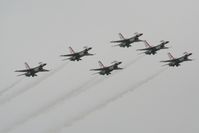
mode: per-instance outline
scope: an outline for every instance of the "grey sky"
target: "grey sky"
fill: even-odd
[[[54,70],[63,64],[59,55],[68,53],[68,46],[72,46],[74,50],[79,51],[85,46],[93,46],[91,53],[96,53],[96,56],[83,58],[82,62],[70,62],[63,68],[51,75],[41,73],[37,78],[25,78],[17,85],[4,94],[0,96],[0,102],[5,99],[14,95],[23,90],[24,92],[4,104],[0,104],[0,131],[6,128],[16,127],[10,132],[15,133],[41,133],[61,127],[63,133],[66,132],[75,133],[79,132],[110,133],[132,132],[143,133],[147,132],[152,133],[174,133],[178,132],[185,133],[189,132],[198,133],[199,129],[198,125],[199,121],[198,86],[198,70],[199,64],[197,59],[199,54],[198,39],[199,32],[198,28],[199,18],[198,1],[194,0],[169,0],[165,1],[161,0],[141,0],[137,1],[129,0],[108,1],[86,0],[82,1],[72,0],[31,0],[27,1],[23,0],[1,0],[0,3],[0,56],[1,62],[0,77],[1,91],[20,79],[22,77],[17,77],[13,70],[25,68],[23,64],[26,60],[30,66],[35,66],[40,62],[45,62],[49,64],[45,68]],[[68,92],[95,77],[88,69],[98,67],[97,61],[101,60],[106,66],[115,60],[123,61],[122,67],[129,62],[133,60],[138,59],[139,55],[136,49],[145,47],[143,43],[138,43],[127,49],[125,48],[111,47],[110,41],[119,39],[118,35],[119,31],[127,37],[131,37],[136,32],[143,32],[144,34],[141,38],[147,40],[150,44],[154,45],[158,44],[160,40],[169,40],[171,49],[160,51],[156,56],[145,56],[124,70],[111,76],[111,77],[94,85],[79,95],[67,100],[46,112],[30,119],[28,116]],[[113,96],[162,69],[160,60],[168,59],[166,53],[170,52],[175,56],[181,56],[184,51],[193,52],[193,62],[183,63],[181,67],[177,68],[171,68],[166,71],[153,80],[136,89],[102,109],[96,111],[79,121],[75,121],[72,126],[68,127],[61,126],[71,117],[77,116],[83,111],[88,110],[102,101]],[[28,121],[22,124],[18,121],[28,118]]]

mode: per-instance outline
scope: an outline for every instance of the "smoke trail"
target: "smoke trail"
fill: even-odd
[[[8,96],[4,98],[0,101],[0,104],[4,104],[8,102],[19,95],[22,94],[27,91],[31,89],[32,88],[33,88],[38,85],[42,82],[49,78],[49,77],[53,75],[65,67],[68,63],[69,62],[66,62],[62,64],[57,67],[53,70],[48,73],[47,73],[43,76],[39,78],[34,81],[33,81],[25,86],[19,89],[18,91],[14,92]]]
[[[132,65],[133,64],[134,64],[140,60],[144,57],[146,56],[144,55],[139,55],[139,56],[125,65],[124,68],[126,68]]]
[[[96,76],[91,78],[87,81],[74,89],[71,90],[71,91],[64,94],[55,100],[45,105],[33,113],[31,114],[26,115],[24,118],[19,120],[9,127],[4,130],[4,133],[9,132],[13,130],[17,127],[34,118],[39,116],[40,115],[49,111],[53,108],[55,108],[65,101],[66,100],[68,100],[88,90],[94,86],[95,86],[103,82],[103,81],[112,77],[116,74],[123,71],[117,71],[106,77],[102,77]],[[144,57],[143,55],[141,56],[139,56],[135,59],[126,64],[125,64],[124,68],[127,68],[133,64],[134,64],[138,61]]]
[[[40,114],[48,112],[51,108],[54,108],[66,100],[71,98],[77,95],[82,92],[87,88],[89,88],[93,86],[95,84],[100,82],[98,81],[103,81],[103,78],[101,77],[96,76],[94,77],[93,77],[88,80],[74,89],[71,90],[71,91],[64,94],[55,100],[45,105],[39,109],[34,112],[30,114],[27,114],[24,118],[19,120],[8,127],[2,130],[2,132],[6,133],[11,131],[15,129],[16,127],[21,125],[35,117],[39,116]]]
[[[166,71],[168,67],[166,68],[164,68],[159,70],[155,73],[147,78],[129,87],[125,90],[110,98],[104,100],[99,103],[91,108],[86,110],[82,112],[77,116],[75,116],[72,118],[67,120],[61,125],[58,126],[60,127],[56,127],[53,129],[51,129],[47,132],[50,133],[56,133],[60,132],[63,128],[70,126],[75,122],[80,120],[85,119],[83,118],[100,109],[101,109],[107,105],[119,99],[123,96],[131,92],[140,87],[148,82],[152,80],[161,74],[165,71]]]
[[[21,82],[24,78],[23,76],[22,78],[21,78],[14,82],[10,85],[0,91],[0,95],[3,95],[1,94],[5,93],[14,87]]]
[[[24,118],[19,120],[8,127],[4,128],[2,131],[2,132],[7,133],[13,130],[17,127],[34,118],[37,117],[42,114],[46,113],[52,109],[53,108],[55,108],[61,104],[65,101],[70,99],[85,91],[90,89],[92,87],[102,82],[109,77],[104,77],[94,76],[96,77],[91,77],[90,79],[74,89],[71,90],[71,91],[64,94],[55,100],[45,105],[31,114],[27,114]],[[111,74],[110,77],[112,76]]]

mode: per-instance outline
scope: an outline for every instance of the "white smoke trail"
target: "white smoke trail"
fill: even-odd
[[[72,117],[72,118],[65,121],[65,122],[58,126],[53,129],[51,127],[51,129],[46,132],[48,133],[55,133],[62,132],[60,131],[66,127],[70,126],[74,123],[85,118],[87,116],[94,112],[99,110],[100,109],[101,109],[107,105],[113,102],[114,102],[130,92],[131,92],[140,87],[148,82],[152,80],[161,74],[165,71],[166,71],[168,67],[166,68],[164,68],[159,70],[155,73],[147,78],[129,87],[123,91],[119,93],[112,97],[106,99],[97,104],[91,108],[88,109],[80,113],[76,116]]]
[[[34,81],[33,81],[25,86],[16,91],[5,97],[0,100],[0,104],[4,104],[8,102],[19,95],[22,94],[27,91],[31,89],[32,88],[36,87],[38,85],[42,82],[49,78],[49,77],[53,75],[65,67],[68,63],[69,62],[66,62],[62,64],[57,67],[53,70],[47,73],[43,76],[39,78]]]
[[[24,78],[25,77],[23,77],[19,79],[12,83],[12,84],[1,90],[0,91],[0,95],[4,94],[5,93],[20,83]]]
[[[53,108],[55,108],[65,101],[70,99],[88,90],[94,86],[95,86],[101,83],[105,80],[110,78],[116,74],[123,71],[116,71],[116,72],[106,77],[103,76],[103,77],[96,76],[91,78],[87,81],[74,89],[71,90],[71,91],[64,94],[55,100],[45,105],[33,113],[31,114],[26,115],[24,118],[19,120],[3,130],[4,132],[5,133],[9,132],[13,130],[19,126],[32,119],[51,110]],[[126,64],[125,64],[124,68],[127,68],[133,64],[134,64],[138,61],[144,57],[145,56],[138,56],[137,58],[133,60]]]
[[[140,60],[144,57],[146,56],[144,55],[139,55],[138,57],[131,61],[126,64],[125,63],[124,69],[132,65],[133,64],[134,64]]]
[[[51,102],[45,105],[34,112],[26,115],[25,117],[19,120],[18,120],[8,127],[3,129],[2,132],[7,133],[13,130],[17,127],[25,123],[25,122],[30,120],[40,115],[41,114],[45,113],[49,111],[53,108],[55,108],[60,105],[60,104],[66,100],[71,98],[86,90],[87,89],[88,91],[88,89],[101,81],[105,80],[104,79],[103,77],[94,76],[96,77],[93,77],[88,80],[74,89],[73,89],[69,92],[64,93],[63,95]]]

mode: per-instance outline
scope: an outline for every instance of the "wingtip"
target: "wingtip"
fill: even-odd
[[[142,55],[146,53],[144,52],[140,52],[142,53],[138,53],[138,55]]]
[[[62,61],[65,61],[70,59],[62,59]]]
[[[165,65],[161,65],[161,67],[164,67],[169,65],[167,64],[163,64]]]
[[[118,47],[120,45],[112,45],[112,47]]]
[[[95,75],[100,73],[92,73],[92,75]]]
[[[64,57],[66,55],[60,55],[60,57]]]

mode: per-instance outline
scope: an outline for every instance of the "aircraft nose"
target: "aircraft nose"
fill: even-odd
[[[191,53],[189,53],[189,56],[193,54]]]
[[[140,36],[144,35],[142,34],[144,33],[140,33]]]
[[[166,41],[166,44],[170,42],[168,41]]]

